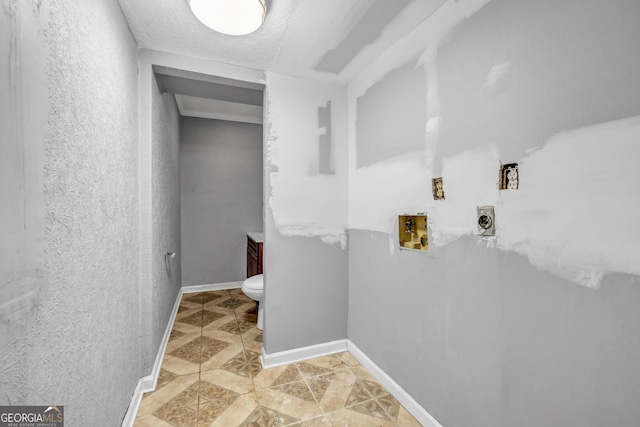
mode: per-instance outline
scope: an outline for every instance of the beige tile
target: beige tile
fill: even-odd
[[[255,327],[255,320],[254,322],[250,322],[246,320],[240,319],[239,318],[237,322],[240,330],[241,335],[242,334],[250,330]]]
[[[199,404],[198,425],[200,426],[204,426],[213,424],[219,417],[222,414],[235,402],[235,398],[229,398],[225,399],[218,399],[212,400]]]
[[[216,304],[220,304],[220,303],[228,300],[233,299],[233,296],[228,292],[220,298],[213,301],[208,302],[204,305]]]
[[[199,427],[201,426],[210,427],[224,427],[241,426],[248,417],[258,409],[258,417],[260,413],[255,395],[256,394],[252,392],[240,396],[234,400],[234,402],[212,421],[202,422]]]
[[[182,332],[176,329],[172,329],[170,333],[169,340],[169,342],[173,341],[182,337],[185,333]]]
[[[150,414],[148,415],[142,416],[135,419],[134,427],[175,427],[175,426],[154,416]]]
[[[230,290],[230,294],[234,297],[238,296],[242,296],[246,297],[246,296],[242,290],[241,288],[235,288]]]
[[[346,408],[327,414],[329,421],[333,427],[396,427],[393,422],[375,417],[364,413],[353,411],[350,409]]]
[[[199,390],[199,394],[198,396],[200,404],[212,401],[218,401],[228,399],[233,399],[237,398],[239,394],[233,391],[215,384],[205,381],[201,380],[198,384]]]
[[[203,303],[206,304],[212,301],[215,301],[220,299],[221,298],[228,297],[228,294],[225,292],[210,291],[212,292],[207,292],[203,294]]]
[[[375,400],[370,400],[347,408],[347,410],[360,413],[377,418],[382,420],[389,421],[394,421],[379,403]]]
[[[332,427],[329,420],[328,416],[324,415],[323,416],[304,421],[299,422],[291,425],[288,427]]]
[[[203,333],[210,331],[218,330],[220,327],[232,321],[235,321],[235,315],[233,314],[233,310],[230,310],[230,313],[226,313],[225,316],[210,323],[202,328]]]
[[[230,343],[237,343],[241,345],[242,339],[239,335],[227,332],[217,329],[203,328],[202,333],[203,336],[206,336]]]
[[[245,353],[249,370],[252,377],[257,376],[262,370],[260,359],[260,353],[251,351],[249,350],[245,350]]]
[[[385,397],[390,395],[388,391],[377,381],[372,381],[361,379],[361,381],[369,392],[374,398],[380,398]]]
[[[199,392],[199,383],[194,383],[173,398],[167,404],[173,407],[194,406],[198,406]]]
[[[274,380],[268,387],[272,387],[289,383],[294,382],[302,381],[303,379],[296,365],[294,363],[289,365],[285,365],[286,369],[283,370]]]
[[[262,408],[258,406],[248,416],[238,427],[265,427],[264,419],[263,414]]]
[[[185,311],[191,310],[192,311],[197,310],[201,310],[203,307],[203,305],[200,301],[200,303],[183,299],[180,303],[178,309],[178,314],[180,314],[184,312]]]
[[[198,382],[199,377],[199,373],[179,376],[163,387],[151,393],[147,393],[144,395],[138,410],[138,416],[142,416],[154,413],[156,411],[165,404],[175,398],[190,387]]]
[[[251,378],[249,366],[244,351],[242,351],[225,363],[220,369],[223,370],[228,371],[237,375],[242,376],[247,378]]]
[[[248,322],[254,326],[254,328],[257,322],[257,314],[247,313],[238,313],[237,316],[238,320],[243,320]]]
[[[253,306],[257,306],[258,304],[253,300],[244,294],[239,294],[241,295],[233,295],[233,299],[236,300],[243,301],[247,304],[251,304]],[[242,312],[247,311],[250,309],[248,308],[244,308],[240,310],[238,310],[238,313]],[[249,305],[245,306],[249,308]]]
[[[177,375],[170,372],[166,370],[161,368],[156,384],[156,390],[158,390],[166,385],[170,383],[177,378]]]
[[[373,382],[377,382],[377,380],[367,369],[362,366],[354,366],[349,368],[354,375],[355,375],[359,378],[367,380]]]
[[[238,394],[245,394],[253,391],[253,381],[248,377],[240,376],[228,371],[217,369],[218,370],[206,371],[202,371],[200,374],[201,381],[205,381],[230,390]]]
[[[255,324],[252,328],[242,334],[242,339],[245,341],[257,341],[261,343],[262,343],[262,339],[263,331],[256,329]]]
[[[272,385],[281,374],[291,366],[293,366],[297,371],[296,365],[284,365],[276,367],[273,368],[265,369],[260,372],[253,377],[253,381],[256,389],[268,388]]]
[[[233,309],[237,311],[245,311],[239,307],[251,304],[253,302],[242,299],[233,298],[229,298],[221,302],[214,304],[218,307],[222,307],[230,309]]]
[[[270,388],[276,391],[281,392],[293,397],[307,401],[312,403],[316,402],[315,398],[308,385],[303,381],[289,383],[273,387]]]
[[[269,408],[261,407],[263,425],[271,427],[271,426],[275,427],[296,425],[300,425],[300,420]]]
[[[380,406],[384,409],[386,413],[390,415],[393,422],[397,421],[398,416],[400,407],[400,403],[390,394],[386,394],[386,395],[376,398],[376,400]]]
[[[188,334],[200,334],[202,329],[200,326],[195,326],[184,323],[181,323],[177,321],[173,324],[172,330],[176,330],[183,333]]]
[[[231,334],[235,334],[240,335],[240,331],[237,320],[235,317],[233,319],[218,328],[219,330],[224,331]]]
[[[219,300],[212,301],[204,305],[204,309],[235,317],[235,313],[232,307],[225,306],[230,304],[229,303],[225,305],[219,305],[223,302],[229,299],[221,299]]]
[[[203,293],[199,292],[195,292],[197,293],[187,293],[183,294],[182,298],[181,303],[197,303],[201,305],[202,305],[203,301]]]
[[[328,374],[322,375],[305,379],[305,381],[311,390],[315,398],[318,402],[322,399],[333,380],[335,376],[335,373],[330,373]]]
[[[350,353],[348,352],[344,352],[342,353],[336,354],[336,358],[337,357],[346,365],[351,367],[358,366],[360,365],[359,361]]]
[[[153,416],[167,422],[172,425],[178,427],[197,427],[197,422],[198,406],[178,406],[170,404],[167,404],[154,413]]]
[[[181,347],[198,338],[201,336],[201,328],[196,328],[198,329],[196,333],[183,333],[180,337],[168,342],[165,352],[166,354],[170,354],[174,351]]]
[[[329,375],[333,375],[331,382],[322,396],[319,396],[314,393],[322,409],[326,412],[331,412],[345,407],[346,406],[357,378],[348,370],[341,370]],[[370,397],[367,393],[365,400],[370,399]]]
[[[309,374],[314,374],[314,371],[316,371],[320,374],[328,372],[346,368],[346,365],[337,357],[333,355],[328,355],[306,360],[298,363],[299,367],[302,365],[310,365],[311,367],[322,368],[314,370],[310,367]],[[305,372],[301,367],[301,371],[304,377],[305,376]]]
[[[371,395],[366,388],[361,379],[356,379],[356,380],[353,386],[345,404],[346,408],[372,399]]]
[[[245,340],[243,340],[243,343],[246,350],[249,351],[259,354],[263,353],[262,352],[262,343],[260,342]]]
[[[333,372],[333,369],[319,366],[318,365],[309,363],[307,361],[301,362],[295,363],[300,371],[301,375],[305,378],[321,375]]]
[[[219,368],[239,353],[243,351],[242,343],[232,343],[234,344],[229,344],[223,349],[209,358],[205,360],[201,363],[201,371],[210,370],[214,370]]]
[[[306,420],[318,417],[322,415],[322,411],[317,403],[296,396],[306,397],[310,394],[313,401],[310,389],[306,393],[303,385],[299,383],[291,383],[286,385],[277,387],[258,390],[256,392],[258,396],[258,403],[262,406],[301,420]]]
[[[225,349],[235,345],[230,343],[206,336],[203,335],[201,339],[202,341],[202,345],[200,353],[200,362],[203,362],[209,360]]]
[[[186,316],[180,318],[176,317],[176,323],[185,324],[200,327],[208,325],[213,322],[222,318],[226,316],[227,314],[214,311],[206,310],[202,310]]]
[[[421,423],[416,420],[404,407],[400,406],[398,415],[397,422],[396,421],[398,427],[422,427]]]
[[[198,373],[200,369],[200,364],[186,361],[168,354],[163,357],[162,368],[171,372],[178,375],[185,375],[193,373]]]
[[[171,356],[196,364],[200,363],[200,357],[202,346],[202,339],[199,335],[198,337],[181,346],[174,349],[168,354]]]

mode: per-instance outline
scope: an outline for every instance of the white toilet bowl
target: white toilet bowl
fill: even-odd
[[[263,305],[264,285],[263,274],[259,274],[251,277],[245,280],[242,285],[241,288],[244,294],[258,303],[258,309],[257,328],[261,330],[263,329]]]

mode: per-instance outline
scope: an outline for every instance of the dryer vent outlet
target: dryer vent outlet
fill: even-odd
[[[495,221],[494,206],[478,206],[477,209],[477,220],[479,235],[484,236],[495,236]]]

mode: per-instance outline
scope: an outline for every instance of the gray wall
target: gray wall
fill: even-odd
[[[621,274],[606,275],[598,289],[590,289],[538,270],[523,256],[490,248],[471,235],[425,253],[390,252],[388,234],[363,230],[349,230],[349,310],[348,337],[445,426],[636,426],[640,417],[640,369],[637,362],[640,358],[640,277]],[[522,0],[495,0],[459,26],[437,53],[438,88],[442,126],[439,135],[437,161],[475,147],[479,141],[494,141],[504,159],[517,159],[559,131],[640,115],[640,103],[634,89],[640,87],[640,56],[636,55],[640,31],[638,2],[565,1],[540,3]],[[482,88],[491,64],[511,60],[510,73],[489,91]],[[357,123],[375,130],[378,122]]]
[[[71,426],[92,425],[119,426],[139,377],[144,373],[139,359],[138,244],[137,171],[137,48],[116,1],[85,2],[52,0],[46,1],[3,1],[0,10],[0,102],[1,138],[0,169],[2,176],[0,220],[0,390],[0,404],[65,405],[66,423]]]
[[[264,346],[267,354],[344,339],[347,337],[347,252],[338,245],[327,245],[318,237],[292,237],[282,236],[274,226],[272,214],[269,208],[266,223],[267,245],[265,251],[265,306],[267,310],[265,314],[265,330],[269,330],[265,337]]]
[[[143,311],[149,315],[143,315],[143,325],[144,333],[150,332],[150,355],[155,356],[158,350],[181,285],[181,273],[180,250],[181,240],[180,207],[180,118],[174,95],[167,93],[161,94],[154,81],[152,93],[152,256],[152,268],[153,280],[151,284],[146,284],[150,297],[141,299]],[[176,252],[176,257],[172,259],[164,257],[170,252]],[[149,370],[155,359],[146,360]]]
[[[209,284],[244,280],[246,276],[246,232],[263,231],[262,125],[226,121],[181,117],[180,171],[182,230],[182,258],[183,286]]]

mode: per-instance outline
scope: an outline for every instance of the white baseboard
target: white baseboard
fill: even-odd
[[[124,418],[121,425],[123,427],[133,427],[138,410],[144,393],[142,390],[142,380],[147,377],[142,377],[138,382],[135,389],[130,403]]]
[[[442,425],[418,403],[398,384],[361,351],[355,344],[348,340],[347,349],[387,390],[404,406],[410,414],[425,427],[442,427]]]
[[[340,340],[309,346],[275,353],[265,354],[264,347],[260,359],[263,369],[271,368],[312,358],[340,352],[347,351],[347,339]]]
[[[121,427],[133,427],[138,410],[144,393],[150,392],[155,390],[165,352],[173,326],[183,294],[209,291],[214,290],[222,290],[240,288],[242,284],[241,280],[240,282],[230,282],[206,285],[184,286],[180,289],[176,298],[172,312],[167,324],[155,361],[151,374],[144,377],[140,378],[135,389],[130,403],[122,423]]]
[[[235,282],[229,282],[213,284],[194,285],[188,286],[182,286],[182,294],[192,293],[212,291],[217,290],[221,290],[234,289],[241,288],[243,281],[237,281]]]

